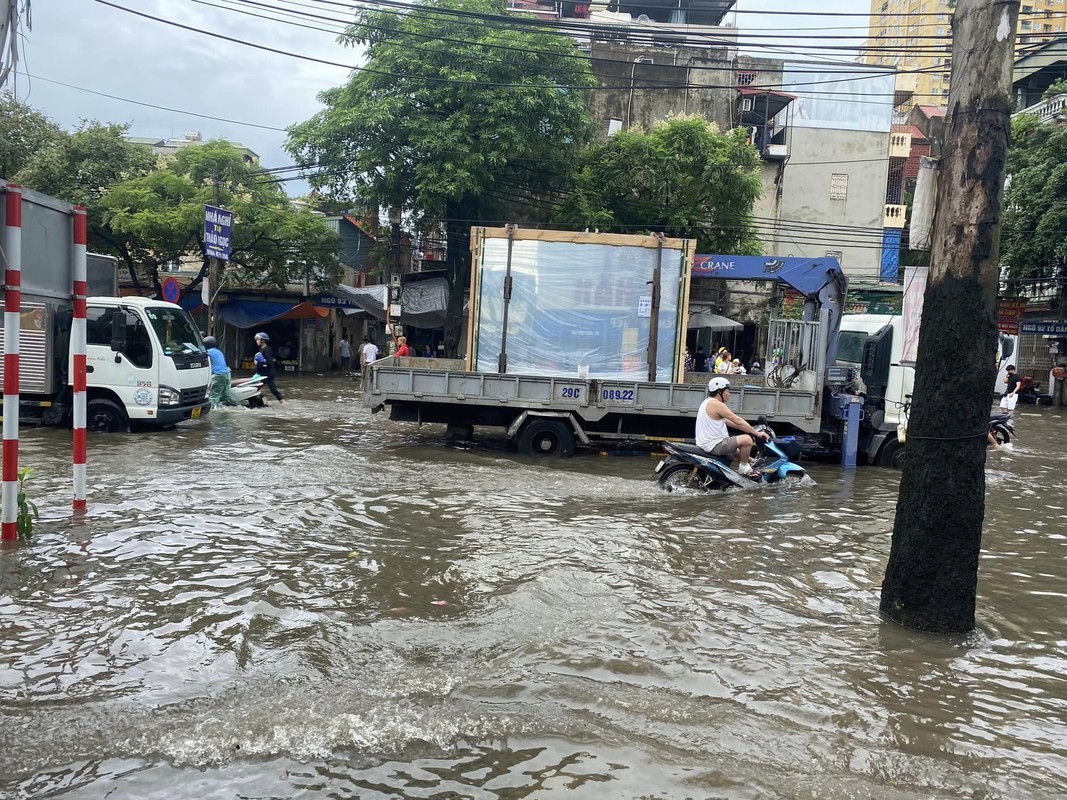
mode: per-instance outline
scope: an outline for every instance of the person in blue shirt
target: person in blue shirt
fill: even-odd
[[[269,346],[269,335],[263,331],[255,334],[254,338],[259,350],[255,356],[255,373],[265,376],[265,384],[280,404],[284,405],[284,400],[275,383],[276,369],[272,352]]]
[[[230,390],[231,386],[231,374],[224,355],[218,347],[216,338],[212,336],[206,336],[202,341],[209,357],[211,373],[209,398],[213,409],[221,405],[227,405],[232,406],[237,404],[232,397]]]

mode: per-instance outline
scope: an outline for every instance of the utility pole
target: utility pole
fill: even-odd
[[[391,309],[394,303],[400,303],[400,256],[402,209],[393,207],[390,211],[390,217],[392,241],[392,257],[388,274],[386,298],[386,322],[390,335],[388,346],[389,354],[392,355],[397,349],[397,337],[394,331]]]
[[[212,336],[218,336],[217,309],[217,299],[219,292],[219,260],[212,256],[209,260],[209,268],[208,289],[209,295],[208,318],[208,334]],[[220,199],[218,170],[216,166],[213,171],[213,206],[218,207]]]
[[[985,505],[985,465],[990,408],[996,372],[994,356],[997,338],[996,299],[999,281],[999,255],[1004,177],[1010,132],[1014,38],[1019,12],[1019,0],[960,0],[954,14],[952,68],[941,173],[938,187],[930,270],[924,300],[907,443],[889,560],[882,588],[881,612],[890,619],[909,628],[943,634],[968,632],[974,628],[978,565]]]

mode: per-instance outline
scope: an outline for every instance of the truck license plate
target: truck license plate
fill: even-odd
[[[201,413],[201,407],[195,407],[191,413],[191,418],[196,419],[200,417]]]

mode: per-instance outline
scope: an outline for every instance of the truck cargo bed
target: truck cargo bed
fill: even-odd
[[[707,396],[704,383],[656,383],[488,373],[394,366],[373,367],[364,392],[364,405],[377,410],[388,405],[393,420],[446,424],[509,427],[522,413],[570,413],[589,436],[620,438],[692,438],[696,411]],[[776,426],[789,426],[808,433],[820,430],[820,398],[815,392],[765,387],[754,382],[746,385],[745,376],[730,376],[735,388],[728,405],[739,415],[753,422],[763,414]]]

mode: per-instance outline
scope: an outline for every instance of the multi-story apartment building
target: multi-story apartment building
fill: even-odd
[[[923,104],[940,104],[949,92],[951,64],[951,23],[956,0],[871,0],[871,12],[867,45],[864,56],[867,63],[896,66],[898,70],[897,92],[899,100]],[[1067,29],[1067,0],[1022,0],[1017,35],[1017,55],[1021,56],[1031,48],[1047,43]]]

